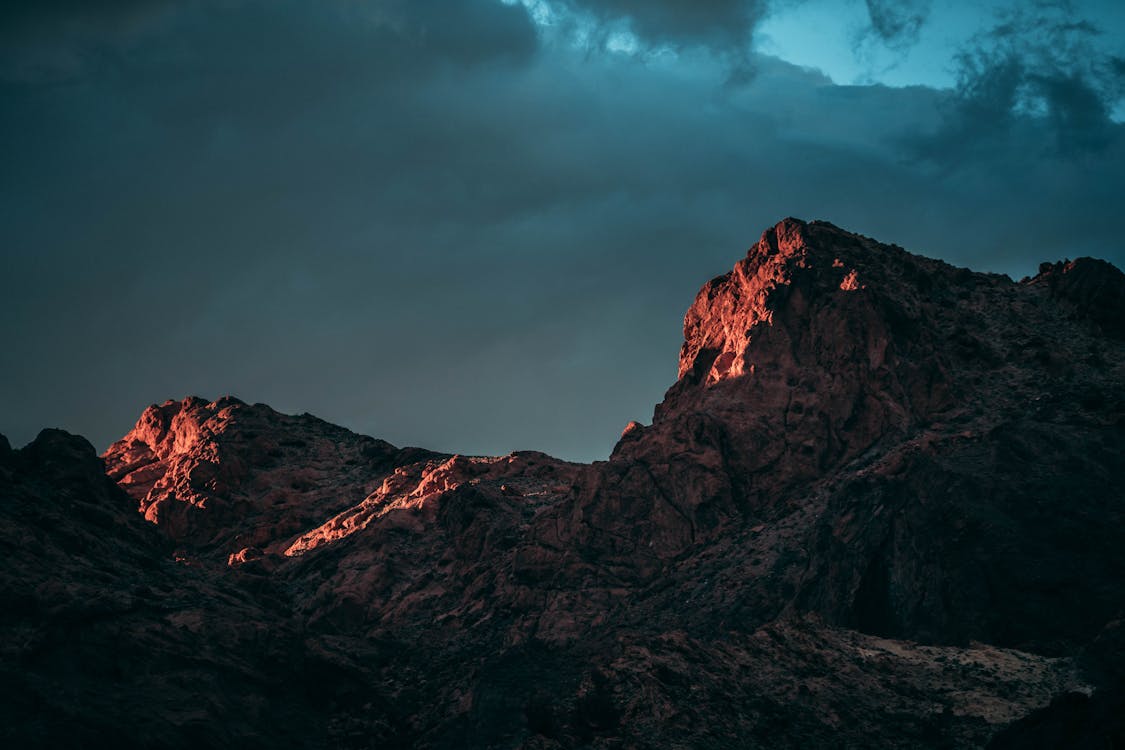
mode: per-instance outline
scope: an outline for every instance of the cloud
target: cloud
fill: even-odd
[[[73,79],[87,74],[93,69],[146,59],[169,66],[186,57],[186,64],[196,64],[205,50],[197,44],[205,35],[220,43],[219,55],[243,56],[243,65],[272,66],[282,74],[309,51],[307,45],[330,42],[318,52],[342,65],[388,66],[387,75],[408,75],[411,69],[430,70],[437,64],[475,65],[501,59],[526,60],[538,44],[535,29],[523,6],[482,0],[326,0],[314,4],[289,0],[207,0],[183,5],[165,0],[119,0],[103,3],[63,2],[56,0],[43,3],[16,1],[0,9],[0,36],[6,47],[0,55],[0,79],[20,81]],[[152,55],[152,48],[160,43],[170,46],[168,55]],[[223,45],[242,45],[242,50],[222,49]]]
[[[767,0],[569,0],[571,7],[591,13],[601,20],[627,18],[632,22],[632,30],[645,41],[655,44],[699,44],[722,47],[747,44],[751,30],[767,11]]]
[[[917,42],[921,30],[929,14],[931,4],[930,0],[865,0],[871,25],[871,30],[883,43],[893,47],[907,47]]]
[[[80,0],[12,0],[0,6],[0,28],[4,37],[11,39],[30,34],[56,34],[67,29],[83,26],[105,29],[128,28],[138,21],[167,10],[173,3],[169,0],[101,0],[97,2],[84,2]]]
[[[0,79],[31,81],[66,79],[80,73],[90,52],[107,45],[115,46],[126,42],[135,35],[158,24],[175,6],[170,0],[112,0],[105,2],[85,3],[80,0],[14,0],[0,5]]]
[[[949,104],[945,126],[931,139],[923,139],[924,150],[939,154],[970,150],[985,151],[1017,143],[1030,155],[1095,153],[1109,148],[1122,137],[1122,125],[1112,120],[1112,111],[1125,95],[1125,71],[1120,58],[1100,44],[1102,33],[1095,23],[1077,16],[1069,3],[1037,3],[1030,9],[1018,5],[1003,13],[994,27],[977,35],[957,56],[958,82],[956,97]]]

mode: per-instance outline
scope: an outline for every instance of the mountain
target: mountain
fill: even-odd
[[[284,416],[261,404],[193,398],[153,406],[99,461],[82,439],[49,430],[22,451],[0,446],[4,560],[0,580],[10,607],[3,617],[8,744],[80,744],[311,747],[969,747],[1121,743],[1125,641],[1125,274],[1095,258],[1051,263],[1023,282],[957,268],[821,223],[787,219],[768,229],[732,271],[705,284],[686,314],[678,377],[647,425],[628,424],[609,460],[581,466],[529,451],[498,457],[453,456],[391,445],[306,416]]]

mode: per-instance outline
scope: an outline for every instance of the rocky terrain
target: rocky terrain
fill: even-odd
[[[289,416],[235,399],[171,401],[145,409],[135,428],[99,458],[83,439],[48,429],[21,451],[0,442],[0,664],[4,746],[660,748],[1119,747],[1125,737],[1125,274],[1095,258],[1047,264],[1023,282],[953,267],[822,223],[787,219],[769,229],[732,271],[705,284],[686,316],[678,376],[648,425],[629,424],[609,460],[581,466],[528,451],[501,457],[449,456],[360,436],[307,415]]]

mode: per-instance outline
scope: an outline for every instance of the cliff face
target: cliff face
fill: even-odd
[[[1113,642],[1113,622],[1125,608],[1125,340],[1121,329],[1125,276],[1092,258],[1047,265],[1023,283],[948,266],[825,224],[788,219],[769,229],[732,271],[706,284],[686,314],[679,375],[648,426],[630,424],[608,461],[579,466],[531,452],[493,458],[445,456],[359,436],[306,415],[294,418],[232,399],[172,401],[146,410],[134,430],[105,453],[105,470],[131,498],[103,487],[84,491],[121,511],[126,501],[153,524],[110,533],[116,542],[73,565],[77,579],[125,554],[159,567],[171,556],[198,587],[229,579],[248,591],[242,619],[295,633],[279,663],[271,636],[251,648],[219,637],[209,675],[242,663],[256,676],[287,672],[316,681],[317,700],[289,692],[292,745],[538,747],[643,745],[804,747],[840,743],[875,747],[981,746],[1002,727],[1073,691],[1100,688],[1095,706],[1114,705],[1113,679],[1090,665],[1091,644]],[[11,525],[55,545],[51,524],[20,515]],[[219,727],[233,704],[224,697],[200,715]],[[128,640],[144,617],[104,625]],[[3,475],[30,498],[26,484],[39,468]],[[159,643],[143,660],[150,673],[163,674]],[[0,460],[26,467],[34,446]],[[43,627],[37,610],[21,615],[20,627]],[[45,675],[35,663],[14,672]]]

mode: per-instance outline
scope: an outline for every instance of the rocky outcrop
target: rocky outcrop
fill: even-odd
[[[249,405],[230,396],[211,403],[195,396],[147,408],[132,431],[111,446],[104,455],[107,474],[137,501],[142,515],[185,548],[185,554],[213,554],[221,558],[254,556],[255,549],[267,554],[281,553],[289,539],[367,497],[395,468],[438,455],[421,449],[398,449],[387,442],[356,434],[309,415],[285,416],[262,404]]]
[[[767,230],[732,271],[706,284],[686,314],[678,377],[648,424],[630,423],[608,461],[579,466],[533,452],[499,457],[449,456],[391,446],[303,415],[294,417],[232,399],[172,401],[148,408],[134,430],[105,453],[105,469],[127,496],[102,479],[89,449],[45,452],[79,471],[83,503],[115,508],[102,545],[60,564],[69,581],[94,580],[113,596],[155,576],[215,604],[209,615],[175,616],[195,625],[182,632],[154,625],[168,593],[154,594],[148,608],[99,621],[97,632],[148,644],[136,667],[161,682],[161,706],[191,701],[160,653],[183,654],[194,638],[210,643],[204,674],[240,674],[241,698],[221,692],[197,715],[239,737],[274,714],[244,704],[275,677],[282,682],[284,746],[414,747],[745,746],[981,747],[994,737],[1000,747],[1045,726],[1066,734],[1080,718],[1110,722],[1121,688],[1098,664],[1115,663],[1125,596],[1125,342],[1119,332],[1125,276],[1092,258],[1047,265],[1024,282],[952,267],[823,223],[788,219]],[[24,560],[7,585],[14,593],[38,556],[58,554],[68,528],[85,529],[79,513],[58,524],[21,512],[9,522]],[[57,489],[35,477],[64,471],[0,442],[0,470],[27,507]],[[16,659],[5,666],[33,696],[64,681],[58,670]],[[34,607],[14,616],[11,627],[32,633],[52,620]],[[254,641],[221,625],[227,619],[279,631]],[[118,711],[99,724],[144,745]],[[147,706],[133,685],[108,691]],[[98,578],[125,556],[118,577]],[[315,683],[315,696],[288,686]],[[16,720],[23,739],[39,736]]]

